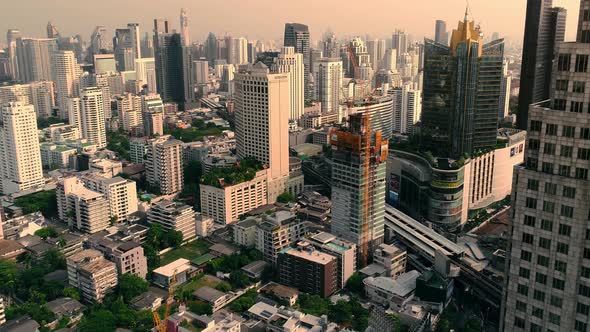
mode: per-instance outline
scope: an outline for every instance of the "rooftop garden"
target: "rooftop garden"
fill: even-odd
[[[222,188],[252,180],[256,175],[257,172],[263,169],[262,164],[253,158],[249,157],[242,159],[233,167],[215,167],[201,177],[201,183],[205,185],[213,186],[218,188]]]
[[[205,124],[203,120],[194,120],[190,127],[185,129],[181,128],[176,128],[164,127],[164,134],[169,134],[182,141],[186,143],[191,142],[202,140],[201,139],[206,136],[216,136],[221,135],[224,130],[227,130],[231,128],[220,127],[212,123]]]

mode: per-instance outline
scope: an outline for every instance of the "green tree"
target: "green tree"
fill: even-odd
[[[71,287],[65,287],[63,290],[63,296],[65,297],[69,297],[76,300],[80,301],[80,293],[78,289]]]
[[[88,315],[84,315],[79,327],[79,332],[111,332],[115,331],[117,327],[115,319],[115,315],[109,310],[103,309],[98,309],[100,310],[92,311]]]
[[[281,203],[287,203],[295,201],[295,197],[290,193],[288,192],[284,192],[277,197],[277,201]]]
[[[340,300],[334,305],[330,305],[329,312],[328,316],[330,320],[340,324],[344,322],[350,322],[352,319],[352,310],[351,306],[348,301]]]
[[[364,289],[363,286],[363,279],[361,275],[359,273],[355,272],[349,278],[346,283],[346,288],[352,292],[359,294],[362,294]]]
[[[163,237],[163,241],[162,242],[168,247],[177,247],[181,245],[183,239],[183,235],[182,232],[178,231],[168,230],[170,231],[165,232]]]
[[[232,290],[232,286],[229,283],[225,282],[221,282],[215,286],[215,289],[220,290],[218,291],[224,292],[224,293],[229,291]]]
[[[56,249],[49,249],[43,256],[41,260],[41,266],[48,272],[52,272],[56,270],[60,270],[66,269],[66,259],[63,253]]]
[[[196,314],[203,315],[208,315],[212,314],[212,308],[210,304],[200,301],[190,301],[187,305],[190,311]]]
[[[21,197],[15,200],[15,205],[16,205],[22,208],[24,213],[27,214],[39,211],[47,218],[57,217],[57,205],[56,190],[49,190],[47,191],[43,191]]]
[[[311,314],[316,316],[320,316],[328,313],[329,304],[327,300],[317,295],[304,294],[300,294],[298,298],[299,305],[302,311],[307,314]]]
[[[236,288],[244,288],[250,284],[250,280],[249,279],[245,274],[238,270],[239,271],[231,271],[229,280],[232,286]]]
[[[0,293],[9,294],[14,294],[16,290],[16,284],[18,273],[19,271],[15,262],[10,260],[4,259],[0,259]]]
[[[148,282],[141,278],[137,276],[127,273],[120,276],[118,282],[117,288],[117,292],[123,299],[128,304],[130,300],[143,293],[148,291]]]
[[[42,238],[43,239],[50,238],[54,238],[58,236],[58,233],[56,229],[52,227],[45,227],[35,231],[35,233],[34,234]]]

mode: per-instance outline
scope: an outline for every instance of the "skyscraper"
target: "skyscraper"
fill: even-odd
[[[321,104],[321,109],[322,113],[326,113],[339,112],[340,106],[340,99],[343,75],[342,62],[340,58],[322,58],[317,63],[318,69],[317,67],[316,83],[318,100]]]
[[[430,142],[446,151],[441,152],[446,156],[457,157],[465,153],[470,154],[496,145],[499,97],[501,88],[503,55],[504,44],[502,39],[484,45],[478,28],[473,21],[469,21],[466,13],[465,18],[452,33],[450,47],[435,42],[429,39],[425,39],[425,62],[423,84],[423,92],[422,131],[441,141]]]
[[[207,38],[205,46],[206,57],[210,64],[211,65],[212,65],[214,60],[217,59],[217,39],[215,35],[211,32],[210,32]]]
[[[36,114],[33,105],[26,105],[21,102],[12,102],[7,104],[2,105],[2,121],[0,125],[0,167],[2,178],[2,193],[9,194],[33,188],[44,184],[40,152],[39,140],[37,132]]]
[[[61,119],[68,119],[68,112],[67,108],[68,98],[77,96],[79,88],[79,78],[81,71],[78,65],[75,55],[73,51],[57,51],[53,56],[53,71],[54,81],[56,84],[57,103],[59,107],[58,117]]]
[[[61,37],[59,32],[57,28],[52,22],[48,22],[47,27],[47,38],[54,38],[58,39]]]
[[[95,144],[98,148],[102,148],[106,147],[105,112],[103,98],[103,92],[98,87],[90,87],[81,89],[80,96],[80,120],[82,137],[86,139],[91,143]]]
[[[141,51],[139,29],[139,24],[135,23],[131,23],[125,28],[115,30],[114,47],[114,52],[117,63],[117,67],[118,71],[130,71],[135,69],[135,60],[141,58]]]
[[[92,55],[102,53],[106,51],[112,50],[113,45],[112,44],[112,39],[109,35],[108,30],[103,26],[97,26],[91,35],[91,44],[90,46]]]
[[[57,43],[55,39],[39,38],[18,38],[16,44],[16,51],[17,55],[19,80],[24,83],[35,81],[48,81],[52,80],[52,65],[51,61],[53,53],[57,52]]]
[[[590,84],[589,70],[590,46],[580,35],[589,35],[590,1],[582,0],[580,8],[580,23],[582,27],[578,32],[578,42],[558,43],[551,80],[550,101],[530,105],[528,117],[527,148],[525,154],[525,165],[515,168],[511,198],[512,204],[512,219],[508,241],[505,283],[501,315],[501,331],[587,331],[590,323],[590,240],[588,194],[590,190],[589,172],[590,166],[590,114],[586,111],[590,101],[590,96],[579,91]]]
[[[182,8],[180,12],[180,31],[182,43],[187,48],[190,44],[190,40],[188,24],[188,17],[187,12],[185,8]]]
[[[311,100],[313,93],[310,89],[310,83],[309,81],[311,69],[310,38],[308,26],[300,23],[285,23],[284,40],[284,46],[291,46],[295,48],[295,52],[303,54],[304,72],[304,87],[305,101]]]
[[[283,47],[280,54],[271,68],[273,72],[280,73],[290,73],[290,82],[291,86],[290,95],[291,99],[290,103],[291,107],[289,118],[295,121],[299,120],[303,114],[304,104],[304,72],[303,55],[299,53],[295,53],[294,47]]]
[[[168,134],[148,141],[148,149],[146,163],[146,175],[148,183],[154,188],[158,190],[165,195],[175,194],[181,192],[183,187],[183,168],[182,153],[183,143]]]
[[[554,50],[556,44],[564,40],[565,30],[566,10],[562,8],[552,8],[552,0],[528,0],[527,4],[520,82],[520,88],[517,117],[517,128],[525,130],[528,125],[528,113],[529,105],[549,98],[552,64],[555,57]]]
[[[408,82],[399,87],[388,90],[393,96],[393,132],[396,133],[411,134],[414,126],[420,119],[422,107],[421,102],[421,92],[412,82]]]
[[[392,48],[396,50],[398,55],[399,56],[404,54],[407,53],[408,49],[408,37],[404,30],[400,30],[398,29],[393,33],[392,38]]]
[[[285,191],[285,183],[280,184],[288,179],[289,172],[289,141],[288,136],[289,116],[291,109],[290,73],[270,74],[268,68],[262,62],[258,62],[246,71],[235,73],[234,79],[235,85],[235,96],[236,146],[236,152],[239,158],[252,157],[268,166],[269,174],[269,201],[274,202],[279,194]]]
[[[501,89],[499,103],[498,113],[498,117],[501,119],[509,115],[509,111],[511,90],[511,86],[512,74],[508,72],[508,61],[504,60],[503,64]]]
[[[384,231],[384,218],[386,162],[388,151],[388,141],[383,139],[380,131],[374,132],[370,130],[370,115],[366,114],[356,114],[349,116],[349,129],[332,129],[329,136],[332,147],[332,234],[354,243],[358,246],[359,267],[367,266],[369,256],[373,249],[383,241]]]
[[[20,36],[20,31],[15,29],[9,29],[7,32],[7,47],[10,70],[10,74],[11,78],[15,80],[19,78],[17,54],[16,47],[17,49],[17,40]]]
[[[155,64],[155,58],[142,58],[135,61],[136,79],[141,82],[142,86],[147,86],[147,91],[150,93],[156,93],[157,89],[156,77]]]
[[[434,41],[440,44],[444,45],[448,45],[448,34],[446,26],[446,22],[442,20],[436,20],[435,27],[435,36]]]

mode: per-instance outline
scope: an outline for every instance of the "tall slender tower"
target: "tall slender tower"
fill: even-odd
[[[435,27],[435,42],[436,42],[443,45],[448,45],[448,34],[446,26],[446,22],[442,20],[436,20]]]
[[[321,109],[322,113],[330,113],[339,112],[340,106],[340,98],[343,75],[343,68],[341,58],[321,58],[318,62],[317,68],[316,81],[317,93],[318,99],[321,103]]]
[[[528,115],[529,105],[549,98],[552,64],[556,44],[564,40],[565,32],[566,10],[562,8],[552,8],[552,0],[527,0],[526,18],[523,45],[522,64],[520,78],[520,88],[517,117],[517,128],[526,130],[528,123]]]
[[[79,83],[80,69],[73,51],[59,51],[53,55],[53,73],[56,86],[57,103],[59,107],[58,117],[61,119],[68,119],[68,107],[67,109],[68,98],[78,96],[79,88]]]
[[[9,29],[7,32],[7,47],[9,60],[10,72],[10,76],[15,80],[19,78],[18,64],[17,55],[17,40],[20,36],[20,31],[15,29]]]
[[[9,194],[29,189],[44,184],[39,143],[37,132],[36,114],[33,105],[25,105],[23,102],[12,102],[2,106],[2,117],[0,125],[0,166],[2,178],[2,193]]]
[[[284,46],[290,46],[295,48],[295,52],[303,54],[304,72],[304,85],[305,101],[311,100],[313,93],[311,90],[310,79],[311,65],[310,42],[310,33],[307,25],[296,23],[285,23],[284,40]]]
[[[295,53],[294,47],[283,47],[279,56],[271,68],[273,72],[282,73],[290,73],[290,79],[291,89],[290,93],[291,101],[290,120],[298,121],[303,114],[304,104],[304,72],[303,55],[299,53]]]
[[[588,110],[590,95],[580,92],[590,85],[590,43],[581,36],[590,36],[590,0],[582,0],[580,7],[580,18],[577,42],[559,43],[556,48],[556,56],[551,77],[550,101],[533,104],[529,107],[525,165],[516,168],[513,179],[511,222],[509,231],[504,294],[501,313],[501,331],[587,331],[590,324],[590,208],[589,202],[590,184],[590,114]]]
[[[55,39],[41,38],[20,38],[17,40],[16,51],[17,53],[19,80],[23,82],[44,81],[48,81],[52,80],[52,54],[57,51],[57,43]]]
[[[388,152],[388,141],[383,139],[380,131],[371,132],[370,118],[369,114],[358,114],[350,115],[348,129],[332,129],[328,137],[332,146],[332,214],[333,218],[332,227],[332,234],[357,244],[359,252],[358,258],[360,268],[367,265],[370,254],[376,246],[383,242],[384,230],[385,178],[386,163]]]
[[[188,17],[187,12],[185,8],[182,8],[180,12],[180,31],[182,42],[182,44],[187,48],[190,44],[190,40],[188,24]]]
[[[100,88],[92,87],[91,87],[81,89],[80,98],[80,120],[82,132],[81,133],[83,138],[88,139],[89,142],[95,144],[98,148],[102,148],[106,147],[105,111],[104,109],[103,94]]]
[[[47,27],[47,38],[54,38],[58,39],[61,37],[59,32],[57,28],[52,22],[48,22]]]

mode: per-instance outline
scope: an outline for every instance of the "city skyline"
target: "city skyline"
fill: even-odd
[[[256,17],[264,14],[272,3],[268,0],[261,0],[246,5],[232,0],[225,0],[225,4],[213,3],[192,4],[181,0],[172,0],[164,7],[146,5],[146,1],[127,1],[123,3],[112,0],[106,0],[95,4],[95,10],[109,12],[109,16],[102,16],[98,19],[87,17],[85,4],[66,0],[40,3],[36,0],[25,0],[3,4],[7,12],[14,13],[0,22],[0,32],[18,28],[24,36],[45,37],[47,21],[51,21],[63,36],[81,34],[86,41],[96,25],[104,25],[110,31],[123,27],[130,22],[139,23],[142,36],[145,32],[152,33],[153,18],[167,18],[173,29],[180,33],[179,15],[181,8],[185,8],[189,19],[189,33],[192,41],[203,42],[210,30],[219,36],[227,34],[255,39],[266,39],[281,40],[284,22],[300,22],[309,25],[313,46],[326,30],[331,30],[339,37],[370,34],[372,38],[390,38],[394,29],[404,29],[416,39],[434,38],[434,22],[438,19],[446,21],[449,28],[453,28],[460,18],[457,14],[464,10],[465,2],[461,0],[446,1],[420,0],[414,1],[412,5],[397,9],[402,3],[373,0],[364,3],[371,15],[359,16],[357,11],[333,10],[339,3],[334,0],[325,0],[319,4],[310,0],[304,0],[284,6],[283,10],[278,10],[270,17]],[[470,16],[481,25],[484,33],[490,37],[494,31],[516,43],[522,42],[526,6],[517,1],[499,0],[503,3],[473,0],[470,3]],[[566,8],[569,13],[578,13],[579,2],[575,0],[556,0],[553,5]],[[575,36],[576,25],[575,20],[568,20],[565,40],[572,40]],[[221,8],[226,11],[230,8],[241,15],[226,15],[232,19],[225,20]],[[140,7],[144,8],[140,14],[130,17],[127,13]],[[335,13],[329,16],[323,16],[330,12]]]

